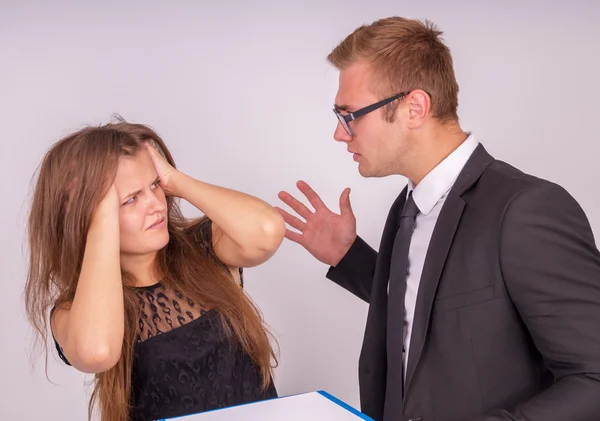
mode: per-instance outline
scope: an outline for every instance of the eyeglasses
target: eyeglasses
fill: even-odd
[[[411,92],[403,92],[393,96],[375,103],[367,106],[356,111],[348,114],[342,114],[339,110],[334,108],[333,110],[339,121],[341,125],[348,134],[352,136],[355,135],[349,123],[354,120],[369,113],[378,109],[390,103],[395,100],[406,96]]]

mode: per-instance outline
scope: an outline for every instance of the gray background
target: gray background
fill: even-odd
[[[583,206],[597,234],[600,227],[600,201],[597,194],[598,112],[600,61],[600,6],[593,1],[413,2],[364,0],[239,2],[182,1],[70,2],[0,1],[0,101],[2,190],[4,197],[0,216],[3,226],[0,250],[2,268],[0,418],[82,420],[86,418],[87,392],[84,375],[62,364],[52,351],[48,368],[51,383],[45,378],[43,357],[30,366],[28,326],[24,317],[22,293],[26,271],[25,223],[32,176],[45,150],[56,140],[85,124],[105,123],[114,112],[133,122],[149,124],[164,137],[181,169],[197,178],[254,194],[275,205],[281,188],[295,193],[294,181],[304,178],[337,211],[339,193],[349,185],[360,234],[376,248],[388,209],[405,182],[404,178],[362,179],[344,145],[332,141],[336,121],[331,109],[337,87],[337,73],[324,59],[331,49],[357,26],[391,14],[430,19],[439,24],[452,51],[460,87],[460,113],[463,129],[472,130],[493,155],[522,169],[564,185]],[[280,345],[280,364],[275,373],[280,395],[323,389],[358,407],[357,362],[368,306],[323,278],[327,268],[298,246],[286,241],[271,262],[246,272],[248,290],[275,331]],[[188,216],[199,212],[186,205]]]

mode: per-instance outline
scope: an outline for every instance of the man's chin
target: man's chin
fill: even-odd
[[[359,163],[358,170],[360,175],[365,178],[374,178],[380,177],[384,176],[380,174],[372,168],[368,166],[365,164],[361,163],[360,165]]]
[[[358,171],[361,176],[367,178],[372,177],[372,174],[367,165],[363,163],[359,163],[358,167]]]
[[[360,175],[364,178],[384,178],[389,176],[393,174],[378,172],[373,172],[359,171]]]

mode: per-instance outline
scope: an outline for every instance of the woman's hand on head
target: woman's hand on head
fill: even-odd
[[[174,185],[175,184],[173,180],[180,172],[175,168],[160,154],[156,148],[146,141],[145,146],[149,153],[155,169],[160,181],[160,185],[166,194],[175,196],[179,196]]]
[[[99,204],[94,214],[93,219],[93,223],[106,219],[118,221],[119,214],[120,200],[118,192],[114,184],[113,183]]]

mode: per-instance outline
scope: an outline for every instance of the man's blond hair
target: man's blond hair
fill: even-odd
[[[326,58],[339,70],[343,70],[352,64],[361,61],[367,62],[372,72],[370,89],[382,99],[403,92],[420,89],[430,94],[432,105],[432,116],[442,122],[457,121],[458,95],[459,88],[454,73],[453,62],[449,48],[442,42],[441,33],[433,23],[399,17],[391,17],[379,20],[369,25],[362,25],[344,39]],[[386,106],[384,113],[386,120],[393,121],[398,102],[396,101]]]

